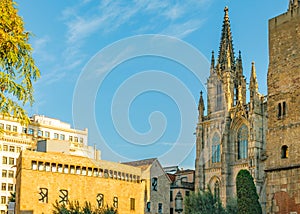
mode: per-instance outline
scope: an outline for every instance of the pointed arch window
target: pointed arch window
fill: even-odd
[[[238,159],[246,159],[248,156],[248,127],[244,124],[243,124],[238,131]]]
[[[220,198],[220,186],[219,181],[216,181],[214,187],[214,194],[215,198]]]
[[[216,163],[221,161],[220,146],[220,138],[219,134],[215,133],[213,136],[212,141],[212,163]]]
[[[216,88],[217,89],[216,98],[217,99],[216,102],[217,100],[216,105],[216,110],[221,110],[222,108],[222,88],[221,83],[217,83]]]

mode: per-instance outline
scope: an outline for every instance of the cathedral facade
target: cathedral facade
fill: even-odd
[[[201,91],[198,109],[199,114],[196,132],[195,190],[205,189],[209,186],[214,194],[218,194],[224,204],[231,198],[235,196],[236,190],[235,184],[238,172],[242,169],[247,169],[252,175],[254,179],[260,199],[261,203],[264,207],[266,202],[265,193],[265,176],[264,172],[267,122],[266,117],[267,106],[266,97],[259,93],[254,62],[252,65],[250,83],[247,88],[246,79],[243,73],[243,69],[241,51],[236,57],[234,52],[230,22],[228,12],[228,8],[225,8],[225,12],[222,29],[218,56],[215,60],[214,51],[211,58],[210,76],[207,81],[207,106],[205,106]],[[246,91],[249,91],[250,97],[250,101],[246,102]],[[207,113],[203,112],[207,107]]]
[[[236,196],[236,177],[241,168],[249,171],[253,177],[262,207],[263,213],[272,214],[295,214],[300,213],[300,72],[300,0],[289,0],[289,7],[287,12],[269,20],[269,44],[268,95],[264,96],[259,93],[254,62],[252,64],[251,75],[248,89],[246,85],[246,80],[243,74],[242,58],[240,52],[236,58],[234,51],[228,12],[228,8],[225,8],[225,13],[218,56],[216,60],[213,53],[211,59],[210,75],[207,81],[207,113],[203,112],[206,108],[201,91],[198,108],[199,112],[196,135],[195,190],[202,190],[210,187],[213,193],[219,195],[225,205],[231,198]],[[247,89],[250,96],[249,102],[246,102],[246,93]]]

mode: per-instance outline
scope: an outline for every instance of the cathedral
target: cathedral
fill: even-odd
[[[269,20],[269,57],[268,80],[268,96],[259,93],[255,67],[256,63],[252,62],[251,74],[248,85],[243,73],[242,56],[240,50],[236,56],[233,46],[231,29],[227,6],[224,10],[224,16],[219,49],[217,56],[212,52],[209,78],[207,80],[207,101],[205,106],[202,91],[200,95],[198,110],[199,115],[196,130],[195,190],[204,189],[209,187],[215,195],[219,195],[224,205],[232,198],[236,196],[236,176],[241,169],[245,169],[250,172],[254,180],[261,205],[264,213],[300,213],[300,106],[300,42],[300,4],[298,0],[290,0],[288,11],[274,18]]]

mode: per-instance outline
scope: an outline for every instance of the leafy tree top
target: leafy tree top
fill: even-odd
[[[34,101],[33,94],[34,90],[33,89],[32,82],[37,80],[40,76],[39,70],[35,64],[32,54],[32,46],[28,43],[30,35],[29,32],[25,32],[23,19],[18,15],[18,11],[16,7],[16,3],[12,0],[1,0],[0,3],[0,114],[9,116],[12,115],[16,118],[23,124],[25,124],[29,122],[28,116],[22,106],[28,103],[32,105]]]

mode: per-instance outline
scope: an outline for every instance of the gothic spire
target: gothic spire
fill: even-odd
[[[200,97],[198,107],[199,116],[198,117],[199,121],[202,121],[204,116],[204,111],[205,109],[203,97],[203,93],[202,90],[200,93]]]
[[[228,7],[225,7],[224,12],[225,12],[223,24],[219,51],[218,62],[220,64],[220,68],[223,70],[227,68],[228,69],[233,69],[235,60],[233,46],[231,30],[229,17],[228,14]]]
[[[236,63],[236,76],[238,79],[243,78],[243,71],[242,60],[241,51],[239,51],[239,53]]]
[[[214,51],[212,51],[211,61],[210,74],[212,75],[214,72],[215,64]]]
[[[256,63],[252,62],[251,75],[250,80],[250,84],[249,88],[250,86],[250,91],[258,91],[258,86],[256,74],[255,64]]]

